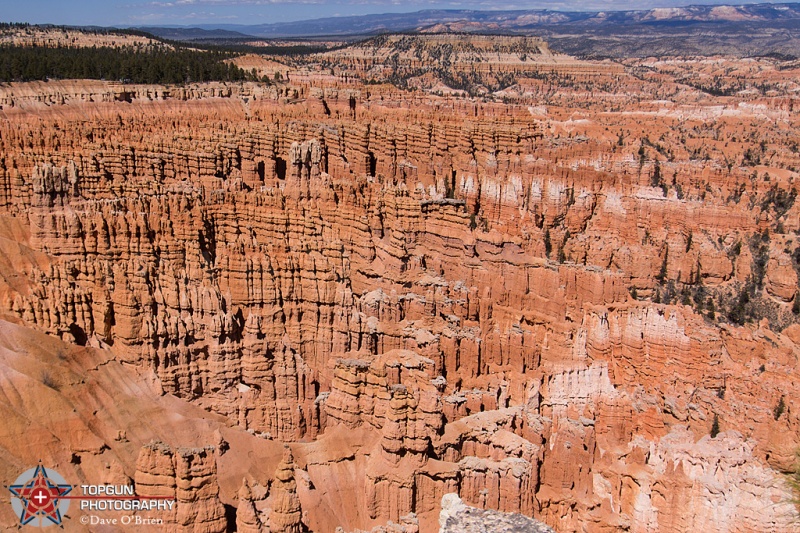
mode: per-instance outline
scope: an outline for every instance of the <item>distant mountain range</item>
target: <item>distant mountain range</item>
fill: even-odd
[[[183,40],[198,40],[254,37],[259,38],[284,38],[369,35],[377,33],[432,30],[476,32],[529,33],[573,27],[587,30],[610,25],[672,26],[685,27],[699,24],[742,23],[768,24],[792,22],[796,24],[800,23],[800,3],[778,4],[718,5],[704,5],[631,11],[570,12],[546,10],[483,11],[465,10],[425,10],[412,13],[393,13],[343,17],[335,17],[293,22],[252,25],[215,24],[192,27],[143,27],[139,28],[164,38]]]

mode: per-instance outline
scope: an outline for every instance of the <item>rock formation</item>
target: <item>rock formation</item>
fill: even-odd
[[[140,489],[177,497],[174,530],[223,531],[232,520],[222,503],[234,508],[242,530],[323,531],[402,527],[433,531],[442,495],[456,493],[471,506],[532,516],[562,531],[791,531],[798,516],[782,473],[791,470],[798,437],[798,208],[794,192],[798,156],[791,143],[798,125],[793,76],[764,61],[718,63],[644,61],[561,77],[523,79],[493,99],[454,98],[315,77],[314,71],[278,86],[210,84],[178,88],[130,87],[130,102],[115,102],[113,84],[68,82],[0,86],[0,308],[4,317],[72,344],[82,355],[58,378],[81,392],[80,373],[116,371],[149,391],[128,394],[200,410],[215,423],[194,419],[196,447],[226,442],[225,455],[175,442],[146,446],[141,420],[113,431],[72,418],[87,470],[115,460]],[[730,84],[740,75],[776,93],[714,97],[686,84],[687,73]],[[7,392],[16,430],[42,414]],[[250,500],[243,475],[265,487],[277,464],[268,499]],[[64,396],[41,379],[36,386],[51,397]],[[281,443],[293,445],[280,462]]]
[[[227,530],[227,522],[224,508],[218,497],[219,487],[216,472],[215,452],[213,448],[172,450],[167,444],[155,442],[144,446],[141,450],[136,464],[135,485],[136,494],[142,496],[168,498],[176,500],[172,512],[158,515],[175,531],[202,533],[220,533]]]
[[[294,459],[290,448],[286,445],[282,462],[278,466],[271,488],[270,498],[271,508],[269,516],[269,531],[273,533],[300,533],[304,531],[301,519],[301,506],[297,491],[294,470]]]
[[[263,526],[261,519],[253,501],[253,496],[247,478],[243,478],[242,486],[238,493],[238,503],[236,515],[236,531],[244,533],[261,533]]]

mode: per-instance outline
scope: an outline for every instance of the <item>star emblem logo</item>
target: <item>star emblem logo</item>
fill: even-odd
[[[62,499],[74,488],[65,482],[59,474],[52,470],[48,471],[40,464],[35,468],[25,472],[8,488],[12,496],[12,506],[19,518],[19,526],[30,525],[41,527],[46,527],[52,525],[62,526],[62,518],[69,504],[69,499]]]

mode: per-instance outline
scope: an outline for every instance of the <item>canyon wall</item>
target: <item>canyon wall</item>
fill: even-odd
[[[254,502],[250,481],[223,482],[219,498],[237,504],[240,527],[286,531],[371,528],[415,514],[421,531],[433,531],[442,495],[456,491],[470,506],[531,515],[560,531],[791,531],[797,517],[782,471],[790,470],[798,442],[798,330],[792,309],[797,290],[797,205],[783,210],[766,201],[790,189],[794,173],[773,171],[771,181],[680,155],[673,161],[663,160],[631,130],[648,130],[650,140],[665,137],[680,112],[638,124],[621,111],[601,121],[571,118],[568,105],[541,111],[529,106],[400,94],[387,88],[330,90],[301,85],[267,89],[248,85],[231,88],[202,87],[177,98],[164,88],[129,90],[127,98],[59,99],[58,88],[36,100],[21,98],[27,87],[6,87],[0,97],[6,114],[0,125],[0,208],[9,258],[0,285],[0,306],[17,321],[71,343],[107,350],[121,363],[153,373],[158,391],[196,404],[261,439],[292,445],[269,480],[270,496]],[[182,457],[206,454],[202,449],[177,451],[153,445],[138,457],[136,483],[165,474],[180,493]],[[207,531],[224,530],[224,512],[211,488],[200,500]],[[745,112],[720,125],[732,130],[759,119]],[[743,304],[741,326],[735,314],[745,285],[758,293]],[[87,92],[106,94],[116,90],[100,83]],[[174,526],[188,526],[187,517],[175,516]],[[156,463],[171,473],[153,474]]]

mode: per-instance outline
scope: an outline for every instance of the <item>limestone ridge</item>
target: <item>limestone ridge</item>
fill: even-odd
[[[344,48],[319,54],[315,58],[322,67],[331,68],[335,74],[360,77],[371,82],[389,82],[401,86],[448,90],[465,91],[471,94],[493,92],[513,84],[517,78],[551,74],[572,75],[603,72],[608,73],[621,72],[617,65],[584,62],[564,54],[553,53],[544,40],[535,37],[488,35],[466,35],[454,33],[426,33],[421,34],[384,35]]]

